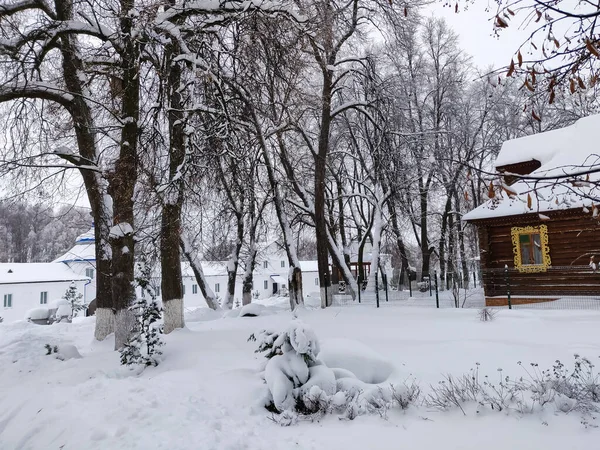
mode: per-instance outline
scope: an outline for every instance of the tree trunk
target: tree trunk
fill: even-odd
[[[450,214],[452,202],[452,196],[449,191],[442,216],[442,221],[441,226],[439,243],[438,247],[439,251],[440,277],[440,286],[443,291],[446,287],[446,239],[448,231],[448,219]]]
[[[432,250],[429,245],[428,232],[428,200],[427,195],[428,191],[422,185],[422,180],[419,180],[420,186],[419,192],[420,200],[420,220],[421,228],[420,232],[421,250],[422,261],[421,272],[421,277],[429,276],[430,270],[430,262]]]
[[[178,204],[165,204],[162,209],[161,228],[160,250],[161,256],[160,262],[161,266],[161,290],[164,313],[164,332],[167,334],[178,328],[184,328],[183,301],[183,282],[182,278],[180,249],[181,209]]]
[[[185,130],[185,121],[181,91],[182,68],[179,63],[174,63],[173,60],[179,52],[179,46],[172,38],[165,46],[165,67],[169,67],[167,82],[167,91],[169,107],[167,115],[169,128],[169,173],[166,195],[163,199],[160,242],[161,260],[161,287],[164,312],[164,332],[168,334],[174,330],[185,326],[184,317],[183,284],[181,266],[180,240],[182,207],[183,203],[183,168],[185,161],[185,147],[186,143]],[[174,6],[174,0],[170,0],[170,6]]]
[[[96,340],[102,340],[114,331],[114,316],[112,288],[111,254],[109,250],[109,234],[113,215],[111,206],[106,197],[107,185],[99,172],[88,170],[80,170],[90,205],[94,222],[96,269],[96,315],[95,336]],[[74,95],[74,101],[70,111],[73,121],[79,154],[84,158],[83,165],[93,164],[99,166],[94,120],[87,100],[89,96],[83,84],[85,77],[83,73],[83,65],[77,45],[76,38],[70,35],[62,35],[60,41],[60,48],[62,59],[62,71],[67,89]],[[57,20],[71,20],[73,15],[72,9],[73,5],[73,0],[55,1]],[[77,164],[70,157],[70,162]]]
[[[194,273],[196,281],[207,304],[210,309],[216,310],[221,309],[214,293],[209,287],[202,269],[200,261],[195,251],[184,237],[180,235],[180,246],[183,254],[188,261]]]
[[[249,245],[248,256],[246,260],[246,268],[244,274],[242,289],[242,305],[246,305],[252,303],[253,276],[253,272],[255,267],[257,250],[256,249],[255,242],[251,241]]]
[[[241,251],[244,235],[244,219],[242,215],[238,214],[237,217],[237,241],[227,264],[227,273],[228,277],[227,286],[227,291],[222,305],[224,309],[232,309],[234,301],[237,272],[239,261],[239,256]]]
[[[457,191],[455,191],[455,209],[457,216],[458,237],[459,249],[463,279],[463,288],[468,290],[469,286],[469,269],[466,256],[464,237],[464,227],[459,214],[460,208],[460,198]]]
[[[377,203],[373,206],[374,210],[373,219],[373,224],[371,228],[372,245],[371,258],[371,270],[368,282],[368,288],[373,290],[375,293],[377,290],[377,284],[376,279],[379,268],[379,260],[381,236],[383,226],[382,221],[383,220],[380,199],[376,198]],[[377,185],[375,189],[378,197],[382,195],[381,187]]]
[[[392,199],[388,203],[388,208],[391,220],[392,230],[396,238],[396,245],[400,254],[401,262],[401,268],[399,272],[398,279],[398,286],[399,288],[401,283],[405,278],[405,273],[407,273],[409,266],[408,258],[405,245],[403,241],[401,232],[400,232],[396,210],[395,206]]]
[[[137,179],[137,157],[140,77],[139,68],[139,42],[132,36],[135,1],[131,0],[120,0],[120,33],[124,38],[122,64],[123,95],[121,117],[123,124],[122,129],[119,155],[115,165],[110,185],[111,194],[113,198],[113,226],[110,233],[112,252],[112,291],[115,310],[115,349],[121,349],[129,338],[134,322],[134,315],[128,308],[134,303],[136,296],[134,281],[134,190]]]

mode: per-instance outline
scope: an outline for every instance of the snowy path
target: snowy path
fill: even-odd
[[[320,423],[304,423],[286,428],[274,424],[257,404],[263,387],[256,373],[260,358],[253,353],[254,345],[246,341],[249,334],[263,327],[285,325],[290,319],[289,312],[255,318],[232,318],[188,323],[188,329],[168,335],[164,363],[137,376],[120,367],[111,342],[92,343],[93,321],[44,327],[22,323],[0,324],[0,450],[25,449],[345,449],[503,449],[594,449],[600,438],[600,430],[581,426],[578,414],[556,414],[550,410],[543,416],[518,417],[489,412],[481,415],[431,411],[421,406],[405,413],[392,412],[386,420],[378,417],[361,417],[349,423],[331,416]],[[498,368],[513,376],[523,373],[516,361],[540,363],[540,367],[549,367],[557,358],[570,366],[575,352],[597,361],[600,350],[598,335],[599,313],[564,311],[501,311],[493,323],[478,322],[475,310],[437,310],[404,307],[386,308],[357,307],[307,311],[303,315],[322,341],[349,337],[367,345],[392,362],[407,376],[416,376],[425,392],[446,373],[462,374],[479,362],[481,371],[495,378]],[[44,344],[75,343],[84,358],[61,362],[45,354]]]

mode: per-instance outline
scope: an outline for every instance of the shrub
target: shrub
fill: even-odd
[[[447,376],[435,386],[431,386],[431,392],[425,399],[425,405],[440,409],[459,408],[466,416],[465,405],[469,403],[476,403],[478,408],[489,408],[496,411],[514,410],[522,414],[535,412],[552,405],[559,411],[566,413],[576,411],[586,414],[600,411],[600,376],[594,372],[594,366],[588,359],[575,355],[574,370],[568,370],[558,359],[550,369],[540,370],[536,363],[531,363],[529,370],[519,363],[526,375],[514,379],[503,375],[502,369],[498,369],[499,375],[497,381],[492,381],[489,376],[480,377],[478,367],[459,377]]]
[[[486,322],[494,320],[497,313],[497,311],[486,307],[487,308],[482,308],[478,313],[479,319],[484,322]]]
[[[407,382],[402,385],[381,385],[365,383],[348,370],[330,368],[317,358],[321,347],[313,330],[299,320],[294,320],[286,331],[263,331],[251,335],[248,340],[258,342],[257,353],[263,353],[266,359],[263,375],[268,391],[268,396],[264,407],[273,414],[272,420],[282,425],[291,425],[300,420],[317,420],[326,414],[339,413],[341,419],[351,420],[360,415],[367,414],[378,414],[384,418],[391,408],[406,409],[419,398],[420,390],[415,381]]]

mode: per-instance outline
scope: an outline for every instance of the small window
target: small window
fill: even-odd
[[[319,286],[319,279],[317,278],[316,277],[314,282],[315,286]]]
[[[514,260],[515,268],[521,272],[542,272],[552,265],[549,253],[547,225],[539,225],[541,226],[513,227],[511,230],[511,234],[513,246]]]
[[[281,268],[285,268],[286,267],[285,265],[285,261],[283,260],[279,263],[281,264]]]
[[[268,280],[264,280],[264,289],[267,290],[268,290]]]
[[[40,293],[40,304],[47,304],[47,302],[48,292],[45,291]]]
[[[193,284],[192,287],[192,292],[193,294],[197,294],[198,292],[198,286],[195,284]]]
[[[85,272],[85,276],[91,279],[95,278],[94,277],[94,272],[95,272],[93,268],[86,268]]]
[[[11,308],[12,306],[12,294],[4,294],[3,301],[4,308]]]
[[[184,296],[186,293],[186,288],[185,284],[182,285],[182,290]]]
[[[217,283],[215,285],[215,291],[216,293],[220,292],[220,285],[221,284]]]
[[[268,261],[264,261],[263,264],[263,266],[266,270],[268,267]]]

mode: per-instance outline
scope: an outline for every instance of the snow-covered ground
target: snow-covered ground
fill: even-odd
[[[594,449],[600,441],[600,429],[582,426],[579,413],[562,414],[550,406],[544,413],[519,417],[517,413],[467,411],[467,417],[459,410],[443,412],[420,406],[403,411],[390,411],[387,418],[366,415],[347,422],[332,415],[316,423],[304,422],[286,428],[274,423],[257,403],[264,388],[257,372],[263,356],[253,353],[257,343],[247,342],[248,335],[263,328],[286,327],[292,314],[272,305],[266,309],[273,313],[258,317],[222,317],[206,308],[187,314],[187,328],[167,335],[162,364],[138,374],[120,366],[110,338],[103,342],[93,342],[94,318],[79,319],[76,323],[39,326],[22,322],[0,324],[0,449],[232,449],[449,449],[472,450],[541,449]],[[600,312],[500,310],[493,322],[479,322],[476,310],[399,307],[389,303],[376,310],[372,305],[305,310],[299,316],[314,329],[322,344],[350,339],[370,348],[395,366],[400,375],[417,379],[426,394],[446,374],[461,375],[479,363],[480,373],[495,377],[502,375],[518,376],[524,373],[517,361],[549,367],[558,359],[571,367],[575,352],[596,361],[600,353],[598,334]],[[45,344],[61,348],[74,343],[82,357],[62,361],[46,355]]]

